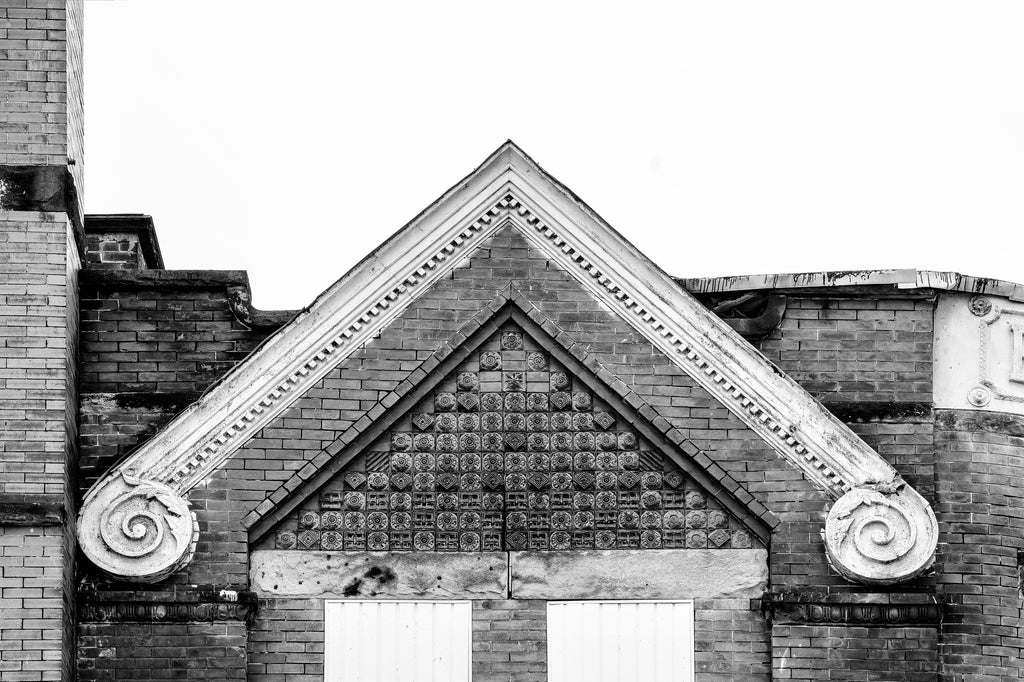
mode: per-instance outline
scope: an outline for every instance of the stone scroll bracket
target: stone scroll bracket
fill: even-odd
[[[866,584],[889,585],[910,580],[926,572],[934,564],[938,533],[937,520],[928,502],[912,488],[900,480],[892,484],[858,487],[846,493],[834,503],[828,514],[822,535],[829,563],[835,570],[849,580]]]
[[[183,496],[318,381],[399,316],[406,307],[498,230],[512,226],[642,335],[816,485],[838,499],[826,528],[826,548],[834,566],[847,578],[867,582],[896,582],[914,577],[930,563],[936,546],[935,517],[926,501],[902,481],[892,467],[809,394],[688,293],[510,141],[314,301],[258,349],[94,486],[80,512],[79,534],[85,554],[104,571],[127,580],[156,581],[189,563],[196,541],[195,521]]]
[[[96,566],[112,577],[146,583],[158,582],[187,565],[193,556],[198,538],[198,525],[189,503],[170,487],[160,482],[138,478],[123,470],[116,475],[105,477],[90,492],[83,505],[77,529],[80,547]]]

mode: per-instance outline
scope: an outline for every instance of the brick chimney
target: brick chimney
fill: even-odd
[[[4,641],[18,648],[0,647],[0,674],[6,679],[43,680],[74,680],[74,540],[77,413],[76,375],[78,338],[77,278],[84,241],[82,234],[83,141],[82,50],[83,0],[3,0],[0,4],[0,55],[3,65],[0,165],[0,472],[0,564],[5,580],[0,605],[4,620]]]

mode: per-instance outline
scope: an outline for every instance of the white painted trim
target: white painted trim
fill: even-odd
[[[319,380],[400,314],[420,293],[449,272],[480,243],[504,225],[515,224],[528,239],[622,317],[784,457],[800,468],[814,482],[836,498],[864,485],[891,492],[904,486],[893,468],[825,408],[585,206],[570,195],[511,144],[504,145],[483,166],[348,273],[195,403],[92,487],[83,504],[83,520],[90,505],[113,496],[107,486],[124,486],[120,472],[134,479],[164,484],[181,495],[213,472],[221,463]],[[104,558],[110,566],[109,547],[96,547],[83,539],[95,537],[94,528],[79,529],[86,555]],[[124,558],[124,577],[136,576],[132,557]],[[908,503],[928,505],[920,496],[907,496]]]
[[[686,290],[696,294],[736,292],[767,289],[797,289],[836,288],[860,286],[891,286],[902,290],[925,289],[1002,296],[1014,301],[1024,301],[1024,285],[1002,280],[965,275],[950,271],[935,271],[911,269],[894,269],[890,270],[878,270],[769,274],[747,275],[701,278],[683,278],[678,280]]]

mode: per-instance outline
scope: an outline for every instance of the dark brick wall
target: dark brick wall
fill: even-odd
[[[155,680],[233,680],[242,682],[246,681],[246,624],[240,621],[208,623],[83,623],[79,625],[77,680],[84,682],[92,680],[119,680],[134,681]]]
[[[774,627],[772,638],[772,651],[773,679],[802,681],[840,680],[853,682],[934,682],[938,679],[937,632],[935,628],[846,627],[838,626],[787,626]]]
[[[251,330],[237,320],[230,308],[227,289],[224,285],[205,288],[189,286],[133,287],[129,280],[116,288],[85,276],[81,290],[81,389],[83,393],[151,392],[168,393],[200,393],[243,358],[270,333],[271,329]]]
[[[695,668],[697,682],[730,682],[736,680],[766,681],[771,679],[770,629],[767,623],[757,611],[751,609],[750,601],[741,599],[716,599],[712,600],[696,600],[695,605]]]
[[[1024,616],[1019,553],[1024,550],[1024,433],[1024,417],[984,412],[942,410],[937,412],[935,440],[937,455],[937,512],[940,532],[937,577],[939,594],[951,602],[941,633],[940,652],[945,682],[989,682],[1024,677]]]
[[[112,282],[86,274],[81,289],[81,350],[80,457],[81,475],[79,488],[82,493],[116,461],[146,440],[264,340],[276,327],[249,328],[238,320],[231,310],[229,285],[190,286],[184,273],[179,279],[186,284],[153,286],[151,280],[133,286],[130,276]]]
[[[825,402],[931,402],[933,301],[898,298],[833,298],[790,296],[784,318],[779,328],[759,345],[763,353],[816,397]]]
[[[131,233],[108,233],[86,233],[86,260],[90,269],[99,270],[133,270],[144,269],[146,265],[143,247],[137,234]]]
[[[248,682],[278,682],[285,679],[289,682],[323,682],[324,624],[324,605],[321,599],[261,599],[259,617],[250,629],[248,637]]]

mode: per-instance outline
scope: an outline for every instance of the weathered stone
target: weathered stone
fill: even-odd
[[[252,553],[250,573],[252,589],[262,597],[298,596],[336,598],[501,599],[507,596],[507,554],[500,552],[467,553],[307,552],[276,550],[263,550]]]
[[[852,489],[836,502],[830,510],[822,533],[829,561],[835,569],[850,580],[870,584],[894,584],[914,578],[930,568],[935,560],[934,550],[938,537],[938,524],[930,505],[910,486],[891,485]]]
[[[748,598],[760,597],[767,585],[768,575],[767,551],[761,549],[733,550],[678,550],[527,552],[511,552],[511,595],[518,599],[679,599]]]

